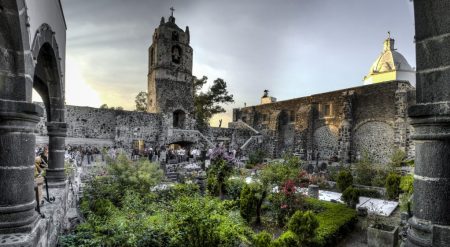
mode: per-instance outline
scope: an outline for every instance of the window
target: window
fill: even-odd
[[[263,114],[263,119],[264,123],[266,121],[268,121],[268,117],[267,114]]]
[[[296,119],[295,112],[294,111],[290,111],[289,115],[290,121],[291,122],[295,122],[295,117]]]
[[[242,117],[242,121],[246,123],[247,122],[247,118],[246,117]]]
[[[175,41],[179,41],[179,36],[178,32],[174,31],[172,33],[172,40]]]
[[[172,62],[178,64],[180,64],[182,55],[182,51],[180,47],[178,46],[173,46],[172,49]]]
[[[328,103],[329,104],[321,104],[321,110],[320,108],[321,117],[331,117],[332,115],[332,105]]]

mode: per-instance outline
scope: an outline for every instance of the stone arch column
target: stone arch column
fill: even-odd
[[[49,25],[43,23],[36,33],[33,41],[32,50],[33,58],[36,63],[34,77],[34,86],[43,99],[47,114],[47,121],[46,125],[49,138],[49,151],[47,177],[50,187],[54,187],[65,186],[64,160],[65,148],[65,138],[67,130],[67,126],[65,122],[64,89],[63,75],[61,73],[61,66],[60,62],[59,49],[55,38],[55,34]]]
[[[450,122],[450,2],[446,0],[414,0],[416,58],[417,70],[416,75],[417,79],[416,104],[408,109],[408,113],[416,132],[411,137],[416,140],[416,156],[414,182],[413,216],[410,220],[411,227],[408,232],[407,246],[450,246]]]
[[[27,12],[24,0],[11,1],[0,0],[0,131],[0,234],[31,231],[38,218],[34,209],[36,205],[34,189],[34,157],[35,139],[34,130],[43,112],[41,107],[31,103],[33,70],[33,65],[28,37],[27,22]]]

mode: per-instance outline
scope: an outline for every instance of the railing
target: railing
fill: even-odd
[[[240,119],[239,118],[238,123],[243,125],[245,127],[249,129],[255,133],[255,134],[259,135],[261,133],[255,129],[248,124],[244,122]]]

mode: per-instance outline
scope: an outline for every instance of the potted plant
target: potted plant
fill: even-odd
[[[380,217],[372,213],[369,215],[368,220],[371,223],[367,229],[367,242],[369,247],[394,247],[398,245],[399,227],[397,226],[392,226],[385,224],[381,221]]]
[[[383,224],[373,224],[368,227],[367,232],[367,238],[368,246],[371,247],[388,247],[392,246],[393,247],[397,246],[398,240],[398,235],[399,227],[397,226],[391,226]]]

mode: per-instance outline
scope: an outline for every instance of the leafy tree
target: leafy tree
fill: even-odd
[[[140,111],[144,112],[147,111],[148,105],[148,95],[146,92],[142,91],[138,93],[135,98],[136,110],[136,111]]]
[[[103,104],[98,108],[103,109],[108,109],[108,105],[107,104]]]
[[[204,76],[200,79],[194,78],[194,97],[195,117],[197,121],[198,127],[201,130],[205,130],[209,125],[209,121],[214,114],[225,112],[225,109],[219,104],[226,104],[234,102],[233,95],[228,92],[226,83],[223,79],[219,78],[214,81],[212,86],[205,92],[200,91],[207,82],[208,78]]]

